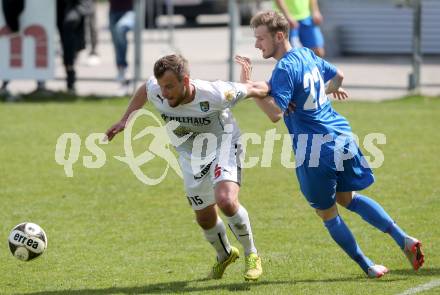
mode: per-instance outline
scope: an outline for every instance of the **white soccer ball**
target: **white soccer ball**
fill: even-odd
[[[18,259],[24,261],[28,261],[36,258],[40,256],[44,252],[47,247],[47,238],[46,234],[42,228],[38,225],[34,223],[26,222],[18,225],[13,228],[8,238],[9,246],[11,253]]]

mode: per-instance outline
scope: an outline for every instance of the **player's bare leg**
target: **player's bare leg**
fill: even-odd
[[[240,205],[238,200],[239,186],[237,183],[230,181],[220,181],[215,188],[215,197],[218,206],[227,217],[229,226],[236,237],[243,247],[245,252],[245,269],[244,276],[246,280],[256,280],[261,276],[262,272],[261,260],[255,247],[250,223],[248,213],[244,207]]]

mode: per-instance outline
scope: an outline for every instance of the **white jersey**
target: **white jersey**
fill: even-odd
[[[231,82],[218,81],[212,82],[201,80],[190,80],[190,82],[195,88],[195,97],[193,101],[173,108],[168,105],[167,99],[164,99],[156,79],[151,77],[146,84],[148,99],[155,107],[159,112],[163,120],[167,123],[171,121],[177,121],[180,125],[172,131],[178,138],[189,137],[183,143],[176,146],[175,147],[179,154],[184,157],[191,156],[193,148],[194,139],[200,134],[207,133],[214,135],[217,139],[217,149],[220,147],[222,136],[225,132],[225,126],[229,127],[226,131],[232,135],[232,144],[236,143],[240,136],[240,131],[236,122],[230,110],[237,102],[247,96],[247,89],[243,84]]]

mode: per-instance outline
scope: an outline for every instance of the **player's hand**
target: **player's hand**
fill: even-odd
[[[126,122],[122,120],[121,120],[108,129],[105,133],[106,135],[106,139],[109,141],[111,141],[115,135],[124,130]]]
[[[251,80],[252,69],[252,65],[251,61],[248,57],[237,55],[235,57],[235,62],[237,62],[240,66],[241,64],[240,81],[241,83],[245,83],[250,80]]]
[[[337,91],[333,92],[332,94],[334,98],[340,100],[344,100],[348,98],[348,92],[347,94],[346,90],[341,87],[339,87]]]
[[[314,11],[312,15],[313,23],[316,25],[321,25],[323,21],[323,17],[321,13],[319,12],[321,11],[315,11],[315,13]]]

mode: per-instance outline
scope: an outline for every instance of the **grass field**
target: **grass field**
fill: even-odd
[[[341,214],[354,233],[364,252],[377,263],[384,264],[391,269],[390,274],[379,280],[368,280],[361,271],[333,242],[321,222],[300,194],[294,172],[280,165],[279,153],[282,145],[277,141],[271,168],[257,167],[245,170],[240,199],[249,211],[258,248],[263,258],[264,275],[259,282],[245,283],[241,275],[244,264],[242,257],[228,269],[221,281],[207,281],[203,279],[214,260],[214,252],[204,239],[184,196],[182,182],[172,170],[158,186],[147,186],[138,181],[127,165],[112,157],[124,155],[123,137],[119,136],[111,144],[102,146],[107,156],[106,164],[101,169],[85,169],[81,157],[91,155],[84,145],[87,135],[93,132],[104,132],[124,111],[128,101],[122,99],[63,102],[0,104],[0,294],[72,294],[76,295],[172,293],[221,294],[398,294],[421,284],[440,281],[440,171],[438,158],[440,138],[440,99],[416,97],[381,103],[365,103],[355,102],[335,103],[335,108],[350,120],[354,131],[362,139],[367,133],[380,132],[386,135],[388,143],[380,146],[385,156],[384,166],[375,169],[376,183],[364,193],[379,201],[402,228],[423,241],[426,258],[425,267],[415,274],[405,257],[390,238],[374,229],[352,213],[341,208]],[[41,224],[48,236],[49,244],[44,256],[24,264],[11,256],[7,243],[8,231],[23,220]],[[66,131],[80,134],[82,142],[79,160],[73,166],[74,178],[65,177],[63,167],[55,162],[54,155],[57,138]],[[244,102],[234,110],[242,131],[262,134],[273,127],[258,111],[252,102]],[[165,162],[156,158],[143,168],[146,173],[159,174]],[[261,156],[261,146],[249,145],[248,156]],[[440,294],[439,286],[422,294]],[[276,125],[279,133],[286,133],[282,122]],[[229,237],[234,245],[240,246],[229,231]]]

